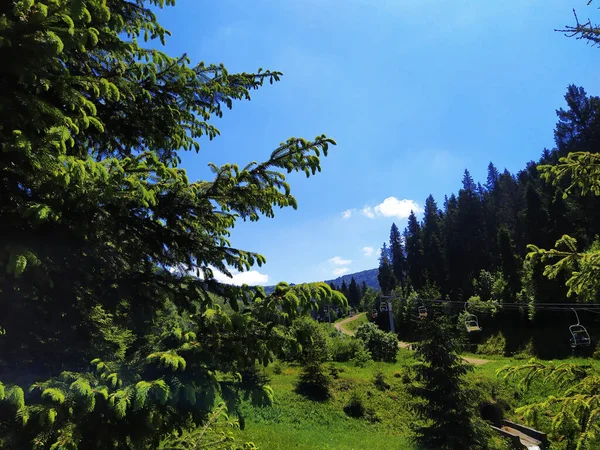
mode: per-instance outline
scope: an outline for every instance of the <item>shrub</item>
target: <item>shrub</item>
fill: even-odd
[[[317,401],[323,401],[328,399],[331,395],[330,391],[331,379],[324,371],[322,365],[314,362],[310,363],[310,362],[303,367],[303,368],[296,386],[296,392],[310,399]]]
[[[370,363],[371,361],[372,363],[372,358],[371,353],[367,350],[361,345],[359,349],[352,360],[353,361],[355,366],[358,367],[364,367]]]
[[[592,357],[595,359],[600,359],[600,342],[596,347],[593,353]]]
[[[298,344],[286,350],[283,356],[287,361],[293,361],[303,363],[309,363],[313,362],[320,363],[329,359],[327,340],[327,330],[331,328],[330,325],[320,324],[308,316],[304,316],[295,320],[290,328],[289,333],[292,337],[291,341]]]
[[[328,367],[329,373],[333,379],[339,379],[339,373],[344,371],[343,370],[342,368],[341,370],[337,368],[332,364],[331,363]]]
[[[356,332],[356,338],[360,340],[368,351],[370,352],[374,361],[395,362],[396,360],[398,349],[398,342],[396,337],[393,333],[381,331],[374,323],[366,323],[359,326]]]
[[[506,339],[500,331],[499,333],[489,336],[484,343],[477,346],[477,353],[488,355],[498,355],[502,356],[505,354],[506,346]]]
[[[390,385],[386,382],[385,377],[382,371],[378,370],[375,374],[374,379],[374,384],[379,390],[384,391],[390,389]]]
[[[327,343],[328,351],[331,360],[338,362],[346,362],[352,360],[361,349],[362,347],[361,343],[354,338],[342,334],[337,332],[336,336],[328,339]]]
[[[283,371],[283,365],[280,361],[276,361],[273,366],[273,373],[277,375],[280,375]]]
[[[356,418],[361,418],[365,416],[366,410],[364,403],[364,398],[362,394],[357,390],[353,390],[350,395],[348,404],[344,406],[344,411],[348,416]]]
[[[520,348],[517,352],[513,354],[513,358],[517,359],[526,360],[531,359],[529,358],[535,357],[535,350],[533,342],[533,339],[530,338],[525,344],[524,346]]]
[[[399,378],[403,384],[408,384],[413,382],[413,375],[409,367],[404,367],[399,370],[400,371],[396,371],[392,374],[395,378]]]

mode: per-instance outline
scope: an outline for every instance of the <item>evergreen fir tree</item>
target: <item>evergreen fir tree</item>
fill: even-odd
[[[390,293],[396,284],[395,278],[389,257],[389,252],[385,241],[381,249],[379,261],[378,280],[380,288],[382,293],[386,295]]]
[[[393,223],[390,232],[390,244],[389,246],[390,258],[395,278],[399,283],[403,292],[405,288],[405,281],[406,261],[400,232],[395,223]]]
[[[537,190],[532,183],[528,183],[526,191],[525,228],[525,241],[532,244],[546,246],[552,244],[548,240],[548,215],[543,204],[541,197]]]
[[[361,291],[361,297],[362,299],[365,295],[368,289],[368,287],[366,281],[364,281],[362,282]]]
[[[347,298],[348,298],[349,292],[348,287],[345,281],[345,279],[343,279],[342,282],[342,284],[340,288],[341,293]]]
[[[425,271],[423,253],[423,249],[421,229],[414,212],[412,210],[408,218],[408,223],[405,234],[406,246],[406,260],[408,277],[412,286],[417,290],[424,286]]]
[[[471,194],[475,194],[477,190],[477,187],[470,173],[467,169],[465,169],[462,180],[463,190]]]
[[[501,228],[499,234],[499,244],[502,266],[502,272],[509,286],[509,298],[504,300],[515,301],[516,299],[516,294],[521,290],[521,264],[520,259],[516,254],[516,249],[508,231],[506,228]]]
[[[348,296],[347,298],[350,306],[354,307],[358,306],[362,297],[360,288],[358,284],[352,276],[348,289]]]
[[[213,268],[231,277],[231,270],[246,271],[265,262],[264,256],[232,247],[229,234],[238,219],[255,221],[273,215],[281,207],[297,207],[285,174],[301,171],[310,176],[321,170],[321,158],[335,142],[323,135],[311,140],[292,137],[276,148],[266,160],[245,165],[209,165],[213,179],[192,181],[179,165],[184,151],[199,159],[200,139],[219,136],[213,121],[240,100],[249,100],[252,91],[280,79],[281,73],[262,69],[252,73],[230,73],[223,65],[193,64],[188,56],[171,56],[160,49],[169,35],[155,17],[159,8],[176,3],[171,0],[93,0],[47,1],[17,0],[0,3],[0,210],[0,289],[3,307],[0,346],[0,448],[18,450],[41,446],[56,449],[155,448],[163,436],[204,423],[220,397],[235,412],[239,407],[238,392],[272,399],[272,390],[251,374],[257,363],[267,364],[281,341],[279,330],[318,302],[345,305],[345,299],[324,283],[291,286],[281,282],[268,297],[261,288],[220,284],[214,277]]]
[[[460,244],[456,243],[458,250],[458,260],[454,264],[460,264],[458,281],[464,300],[473,294],[472,281],[477,275],[480,270],[489,268],[489,253],[487,244],[485,240],[485,233],[482,200],[478,194],[476,186],[469,172],[466,169],[463,178],[463,188],[459,192],[458,198],[457,225],[455,238],[459,240]]]
[[[498,170],[491,161],[488,166],[487,173],[487,179],[485,187],[488,192],[494,190],[496,186],[500,174]]]
[[[415,356],[421,361],[414,368],[417,383],[410,387],[411,393],[423,400],[415,406],[415,412],[424,422],[412,422],[411,427],[415,434],[415,442],[420,448],[446,450],[479,449],[486,449],[486,439],[477,426],[474,409],[476,400],[468,390],[464,376],[472,367],[465,365],[456,353],[456,347],[451,325],[446,317],[440,317],[433,320],[420,321],[420,331],[424,338],[417,346]]]
[[[424,268],[429,282],[437,286],[445,288],[446,281],[445,266],[445,257],[442,246],[441,227],[440,225],[441,219],[437,205],[431,194],[425,201],[424,216],[422,229],[423,243],[423,250]]]

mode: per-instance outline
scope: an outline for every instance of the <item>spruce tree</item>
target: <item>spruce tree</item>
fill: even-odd
[[[406,263],[402,241],[400,232],[395,223],[393,223],[390,232],[390,239],[389,250],[392,267],[395,278],[399,283],[403,292],[405,288],[405,279]]]
[[[505,301],[516,301],[516,294],[521,290],[521,260],[516,254],[516,249],[508,231],[506,228],[501,228],[499,234],[499,246],[502,265],[502,272],[504,277],[508,283],[509,291],[508,296]]]
[[[437,205],[431,194],[425,201],[423,225],[422,227],[424,268],[429,282],[439,287],[445,288],[446,281],[445,266],[445,257],[442,245],[441,228],[441,219]]]
[[[355,307],[359,304],[362,297],[360,288],[358,284],[352,276],[348,289],[348,297],[347,297],[349,305]]]
[[[417,345],[415,355],[421,361],[414,366],[416,381],[410,388],[411,393],[421,400],[415,405],[415,411],[421,422],[411,422],[415,442],[420,448],[446,450],[487,449],[485,437],[478,429],[475,412],[476,399],[468,389],[464,377],[472,367],[464,364],[462,360],[456,353],[455,339],[452,333],[452,327],[446,317],[440,317],[433,320],[420,321],[419,330],[424,339]]]
[[[368,287],[366,281],[363,280],[361,287],[361,300],[364,297],[368,289]]]
[[[548,215],[541,197],[539,193],[533,184],[529,183],[526,189],[525,229],[525,238],[526,242],[540,246],[546,246],[552,243],[548,239]]]
[[[186,55],[168,55],[159,48],[170,34],[159,23],[155,14],[174,0],[94,0],[50,1],[18,0],[0,3],[0,237],[0,289],[3,305],[0,346],[0,447],[10,450],[37,447],[62,449],[157,448],[160,439],[173,431],[203,423],[220,397],[236,412],[239,392],[252,389],[257,396],[273,396],[267,386],[253,385],[247,377],[258,363],[267,364],[281,343],[279,330],[317,302],[344,304],[346,300],[324,283],[290,286],[281,282],[268,297],[260,287],[222,285],[214,279],[214,268],[229,276],[232,270],[245,271],[266,261],[262,255],[233,247],[228,237],[236,221],[273,217],[277,208],[297,206],[284,174],[299,171],[311,176],[321,169],[320,158],[334,142],[323,135],[311,140],[293,137],[275,148],[265,161],[242,164],[208,165],[215,176],[209,180],[191,181],[180,164],[183,152],[198,153],[201,138],[213,139],[220,133],[213,123],[239,100],[249,100],[252,91],[280,79],[280,72],[265,70],[231,74],[223,65],[193,64]]]
[[[378,279],[379,285],[382,293],[386,295],[390,293],[396,284],[396,280],[393,271],[389,257],[389,252],[386,244],[384,241],[381,251],[379,260]]]
[[[465,170],[463,178],[463,189],[459,190],[456,237],[460,243],[458,260],[453,263],[459,265],[459,283],[464,300],[473,294],[472,280],[478,275],[479,270],[489,268],[489,255],[488,248],[485,238],[484,220],[483,216],[482,201],[476,186],[468,170]]]
[[[348,287],[344,279],[342,280],[342,284],[340,288],[340,292],[347,298],[348,298],[349,292]]]
[[[487,191],[493,191],[495,188],[500,174],[498,170],[490,160],[487,171],[487,179],[485,187],[486,187]]]
[[[408,223],[405,234],[406,250],[406,260],[408,277],[412,286],[417,290],[424,286],[425,282],[425,273],[423,247],[421,228],[414,212],[412,210],[408,219]]]

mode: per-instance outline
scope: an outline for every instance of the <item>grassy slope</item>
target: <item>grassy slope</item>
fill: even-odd
[[[246,403],[242,408],[247,420],[245,430],[238,433],[238,438],[243,441],[253,441],[263,450],[288,448],[317,449],[412,449],[408,436],[409,415],[407,406],[410,400],[401,379],[393,376],[394,372],[407,363],[410,358],[409,352],[402,352],[397,364],[374,363],[365,368],[358,368],[346,363],[335,363],[334,366],[342,371],[333,383],[333,397],[327,402],[313,402],[295,393],[294,388],[300,368],[294,366],[285,368],[282,374],[274,375],[270,366],[267,371],[273,378],[271,384],[276,394],[275,404],[271,407],[253,407]],[[349,418],[342,409],[348,402],[349,397],[354,388],[364,394],[366,407],[374,410],[379,421],[373,423],[363,419]],[[389,392],[376,389],[372,381],[373,375],[377,370],[381,370],[392,387]]]
[[[253,441],[263,450],[287,448],[318,449],[412,449],[408,425],[414,418],[409,411],[410,399],[400,376],[403,367],[414,362],[411,351],[401,349],[397,364],[374,363],[364,368],[358,368],[349,363],[336,363],[332,365],[342,371],[334,382],[332,399],[326,402],[313,402],[295,393],[294,388],[300,368],[296,366],[286,367],[280,375],[274,375],[272,365],[266,371],[272,378],[271,385],[274,389],[276,397],[273,407],[253,407],[247,403],[242,406],[246,420],[246,429],[237,433],[240,441]],[[512,409],[522,405],[543,400],[555,390],[553,386],[534,384],[529,391],[523,392],[496,376],[496,371],[507,365],[525,364],[523,360],[496,357],[492,362],[475,367],[468,378],[487,385],[492,381],[496,393]],[[366,420],[349,418],[343,410],[351,393],[355,389],[364,394],[365,405],[375,411],[378,421],[373,423]],[[380,391],[373,384],[374,375],[378,370],[382,371],[391,387],[389,391]],[[561,361],[600,366],[600,362],[581,359],[570,359]],[[520,419],[510,411],[507,418]]]
[[[350,321],[343,325],[344,328],[352,332],[355,332],[358,327],[362,324],[368,322],[368,320],[365,313],[360,313],[357,319]]]

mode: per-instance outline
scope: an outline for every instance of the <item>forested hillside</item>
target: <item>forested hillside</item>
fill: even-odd
[[[353,277],[357,283],[362,286],[363,282],[366,283],[367,287],[372,289],[379,290],[379,284],[377,278],[378,273],[378,269],[376,268],[349,274],[344,275],[332,280],[325,280],[325,282],[331,285],[340,286],[344,283],[347,285],[349,285]]]
[[[580,196],[568,196],[564,194],[573,187],[569,178],[553,184],[540,175],[539,165],[553,165],[571,152],[598,152],[600,148],[600,98],[588,95],[583,88],[570,85],[565,96],[566,105],[557,110],[558,121],[554,133],[556,148],[543,150],[539,160],[529,162],[517,175],[497,168],[492,161],[488,166],[487,178],[483,183],[475,181],[466,169],[462,175],[462,188],[456,193],[449,193],[441,201],[430,196],[426,199],[422,221],[412,212],[401,240],[393,225],[390,246],[384,249],[379,272],[388,264],[392,266],[394,276],[388,281],[391,288],[405,284],[416,291],[439,292],[440,297],[465,301],[475,294],[486,300],[493,298],[506,302],[564,302],[567,292],[563,274],[552,280],[543,276],[544,264],[527,257],[529,243],[541,248],[551,248],[566,233],[577,240],[576,249],[582,252],[600,244],[596,241],[600,232],[600,199],[592,193]],[[598,300],[598,293],[583,291],[579,293],[581,300],[591,301]]]

